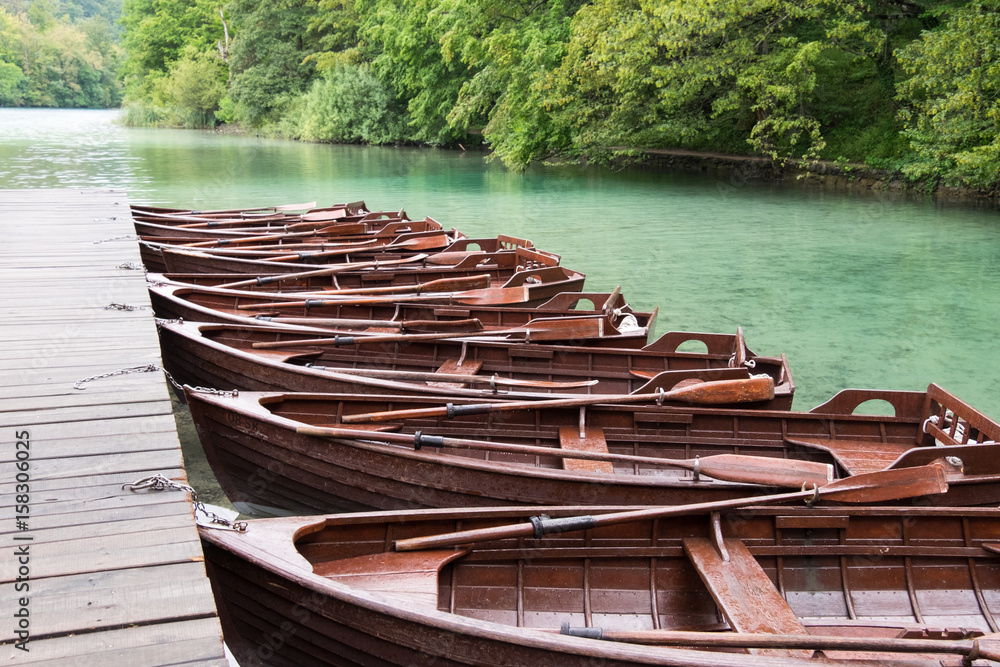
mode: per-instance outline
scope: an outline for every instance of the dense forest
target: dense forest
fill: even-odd
[[[1000,177],[1000,0],[957,1],[917,0],[277,0],[125,0],[120,22],[123,60],[106,30],[110,0],[0,0],[0,105],[88,105],[99,87],[115,100],[106,73],[116,71],[124,90],[125,119],[132,124],[203,127],[224,123],[257,134],[322,142],[484,147],[515,171],[537,160],[573,158],[603,161],[627,159],[657,148],[763,155],[783,163],[823,159],[847,166],[861,162],[932,187],[939,182],[995,191]],[[75,67],[76,79],[60,88],[52,82]],[[101,74],[100,84],[91,84],[91,67]]]
[[[65,107],[117,107],[121,102],[123,93],[118,73],[124,56],[121,46],[119,19],[122,11],[122,0],[0,0],[0,106]]]

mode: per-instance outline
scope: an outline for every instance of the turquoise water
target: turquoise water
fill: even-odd
[[[519,176],[483,160],[482,154],[428,149],[325,146],[192,131],[130,129],[113,125],[114,111],[0,110],[0,188],[111,187],[126,189],[132,202],[209,208],[314,201],[325,204],[363,198],[372,209],[405,209],[413,217],[429,216],[476,237],[503,233],[532,239],[539,247],[561,254],[565,265],[586,272],[588,289],[609,290],[619,283],[633,307],[660,310],[658,332],[674,329],[733,332],[742,324],[750,347],[760,354],[787,354],[797,384],[796,409],[809,409],[845,387],[921,390],[934,381],[994,418],[1000,418],[1000,386],[995,368],[1000,312],[1000,215],[993,209],[937,204],[929,198],[835,192],[800,186],[783,187],[728,178],[677,175],[654,170],[609,170],[572,165],[538,166]]]

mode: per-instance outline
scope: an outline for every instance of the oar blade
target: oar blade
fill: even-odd
[[[751,483],[772,486],[800,488],[804,485],[822,487],[833,481],[833,466],[825,463],[763,456],[752,456],[729,454],[719,454],[696,460],[699,473],[719,480],[743,483]]]
[[[917,467],[885,470],[871,473],[861,474],[835,481],[820,489],[820,494],[826,498],[842,502],[859,503],[876,503],[928,495],[934,495],[946,492],[948,488],[946,472],[940,465],[931,464]]]

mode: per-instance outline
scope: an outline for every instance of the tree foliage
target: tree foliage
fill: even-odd
[[[122,97],[116,74],[122,55],[114,29],[106,19],[97,14],[73,23],[67,14],[57,15],[64,7],[50,0],[35,0],[29,3],[13,3],[12,12],[0,6],[0,105],[9,106],[82,107],[109,107],[117,105]]]
[[[302,98],[300,111],[292,116],[297,136],[305,140],[317,142],[387,144],[403,142],[409,136],[404,111],[389,90],[363,66],[342,64],[327,70],[322,78],[315,81],[308,93]]]
[[[167,75],[171,66],[182,58],[187,48],[192,46],[196,52],[214,51],[224,36],[218,3],[211,0],[125,0],[122,22],[124,29],[123,43],[127,53],[123,68],[127,99],[137,101],[149,98],[159,79]]]
[[[1000,180],[1000,2],[993,0],[971,5],[954,13],[940,29],[923,33],[921,37],[900,52],[899,59],[909,77],[900,83],[898,88],[903,107],[900,113],[904,135],[911,143],[916,156],[903,170],[911,176],[923,179],[940,179],[951,184],[967,184],[981,188],[994,188]]]
[[[314,34],[310,36],[306,29],[316,18],[317,4],[310,0],[279,0],[261,3],[254,0],[234,0],[227,6],[232,16],[234,36],[230,52],[230,95],[235,103],[237,118],[251,126],[258,127],[269,122],[276,122],[294,99],[306,91],[315,74],[315,68],[309,57],[321,50]]]

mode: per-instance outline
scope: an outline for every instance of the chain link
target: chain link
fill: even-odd
[[[125,368],[81,379],[74,383],[73,388],[79,390],[84,390],[87,388],[80,385],[95,380],[120,375],[139,373],[154,372],[162,369],[153,363],[148,365]]]
[[[166,369],[153,363],[148,365],[125,368],[81,379],[74,383],[73,388],[79,390],[86,390],[83,384],[99,379],[128,374],[161,371],[174,388],[182,392],[186,387],[194,392],[235,397],[239,395],[238,389],[222,390],[208,387],[184,385],[178,383]]]
[[[133,270],[141,270],[145,272],[146,270],[143,264],[128,261],[118,265],[116,268],[122,269]]]
[[[122,236],[114,237],[102,240],[94,241],[93,244],[99,244],[121,240],[138,240],[138,237],[134,235],[124,235]]]
[[[246,521],[231,521],[222,517],[208,509],[198,498],[197,492],[190,486],[165,477],[161,473],[153,476],[144,478],[132,483],[122,484],[122,489],[128,489],[134,492],[147,489],[153,491],[176,490],[189,492],[196,516],[198,512],[206,516],[211,522],[238,532],[246,532],[248,525]]]
[[[103,307],[104,310],[134,311],[141,310],[150,310],[149,306],[143,305],[139,306],[138,306],[113,302]]]
[[[213,395],[237,397],[239,393],[237,389],[227,390],[221,390],[209,387],[197,386],[183,385],[176,381],[174,377],[164,368],[160,368],[168,380],[174,388],[181,392],[186,388],[199,393],[204,393]]]

